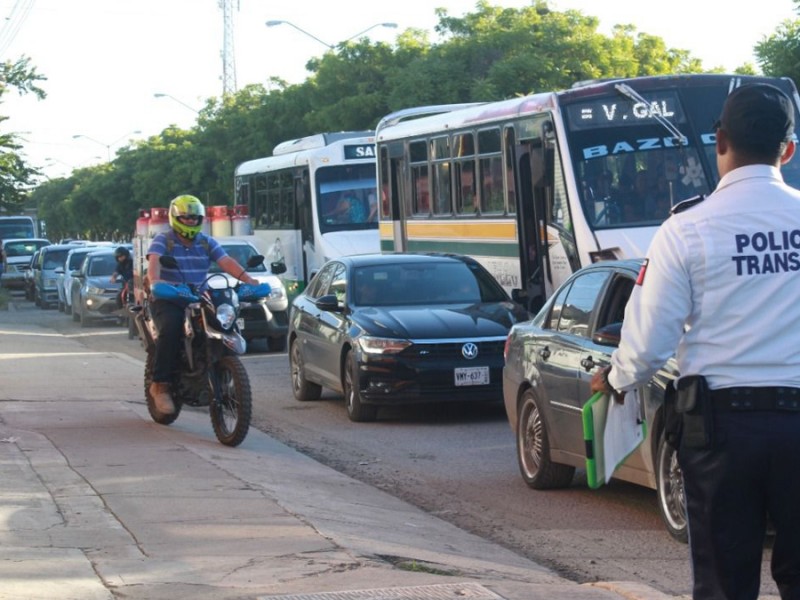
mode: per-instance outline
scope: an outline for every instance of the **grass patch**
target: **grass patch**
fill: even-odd
[[[386,555],[381,555],[380,558],[390,563],[397,568],[407,571],[433,574],[447,576],[461,576],[460,572],[456,570],[445,570],[437,567],[430,563],[402,557]]]

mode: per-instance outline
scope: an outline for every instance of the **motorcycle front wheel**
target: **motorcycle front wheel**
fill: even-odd
[[[213,392],[210,404],[210,415],[214,431],[217,438],[222,444],[233,447],[238,446],[245,438],[248,432],[252,415],[252,399],[249,378],[244,366],[237,356],[223,356],[215,365],[215,376],[219,394]]]

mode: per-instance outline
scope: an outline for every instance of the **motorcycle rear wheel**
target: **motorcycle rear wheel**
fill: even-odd
[[[174,393],[172,395],[175,412],[169,415],[163,415],[156,411],[154,401],[150,392],[150,387],[154,365],[154,352],[151,350],[147,350],[146,355],[144,379],[144,387],[145,395],[148,411],[152,419],[157,423],[164,425],[168,425],[174,422],[178,417],[181,411],[182,403],[180,399],[178,399]]]
[[[246,369],[237,356],[223,356],[216,365],[216,379],[221,391],[218,399],[213,392],[209,408],[212,424],[216,437],[222,444],[233,447],[238,446],[245,438],[248,432],[252,415],[252,397],[249,379]]]

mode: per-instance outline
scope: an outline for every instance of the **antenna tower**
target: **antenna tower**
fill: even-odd
[[[237,90],[234,49],[233,3],[236,2],[236,9],[239,9],[239,0],[219,0],[219,6],[223,12],[224,25],[223,48],[221,53],[223,65],[223,72],[222,76],[223,86],[223,96],[234,94]]]

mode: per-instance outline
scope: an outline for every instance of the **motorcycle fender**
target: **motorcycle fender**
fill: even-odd
[[[246,351],[246,341],[239,333],[234,331],[229,333],[221,334],[221,340],[226,347],[237,354],[244,354]]]

